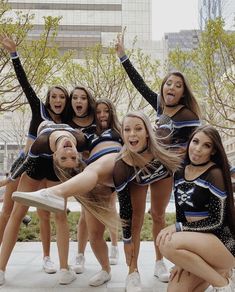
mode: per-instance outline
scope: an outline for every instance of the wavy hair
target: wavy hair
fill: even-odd
[[[125,119],[129,117],[132,118],[138,118],[142,120],[144,124],[146,130],[148,134],[148,142],[147,149],[148,153],[152,154],[153,158],[156,159],[164,165],[169,171],[174,172],[180,167],[181,163],[181,159],[180,155],[173,151],[168,149],[161,143],[159,138],[157,138],[154,132],[150,121],[147,115],[140,111],[131,112],[127,113],[123,120],[122,127],[122,137],[123,134]],[[146,164],[146,161],[142,155],[138,153],[132,153],[126,144],[124,140],[124,145],[119,155],[118,159],[126,157],[130,160],[134,167],[145,168]]]
[[[85,209],[95,216],[95,217],[112,231],[115,232],[118,224],[120,223],[119,217],[114,215],[113,210],[110,206],[110,196],[112,192],[111,188],[103,185],[98,185],[92,190],[85,195],[79,195],[79,186],[78,184],[78,194],[74,196],[77,201],[83,205]],[[78,163],[76,168],[62,168],[59,164],[57,160],[53,156],[53,164],[55,173],[62,183],[77,175],[83,171],[86,166],[85,162],[78,157]]]
[[[188,151],[190,143],[195,135],[196,134],[200,132],[202,132],[208,137],[211,139],[215,152],[211,157],[211,161],[213,162],[221,169],[223,176],[225,187],[225,189],[228,195],[227,198],[227,219],[230,227],[235,237],[235,212],[233,192],[232,185],[230,170],[230,165],[228,161],[226,153],[224,148],[222,142],[219,132],[213,127],[209,125],[204,125],[197,128],[196,129],[192,134],[188,142],[188,145],[186,151],[185,163],[190,163],[189,155]]]

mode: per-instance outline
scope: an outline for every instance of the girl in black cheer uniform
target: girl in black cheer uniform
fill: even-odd
[[[118,35],[116,45],[116,51],[122,65],[131,81],[135,87],[154,109],[157,113],[156,132],[158,136],[162,138],[161,142],[167,143],[169,148],[173,149],[179,153],[184,153],[186,144],[190,135],[195,128],[201,124],[199,119],[200,113],[199,107],[186,79],[181,72],[174,72],[170,73],[163,79],[159,95],[151,90],[144,81],[125,54],[124,45],[124,34]],[[161,253],[155,243],[157,235],[165,225],[165,211],[171,195],[173,178],[169,178],[162,186],[153,183],[150,187],[151,191],[151,214],[153,221],[153,238],[156,256],[154,275],[158,277],[160,281],[167,282],[169,279],[169,273],[162,259]],[[134,201],[136,193],[142,194],[142,198],[146,193],[148,188],[132,185],[130,185],[130,190]],[[135,230],[132,232],[138,234],[142,225],[140,219],[142,216],[135,211],[136,217],[132,218]]]
[[[205,291],[208,286],[212,285],[215,291],[233,291],[228,279],[235,264],[235,217],[234,202],[228,160],[219,135],[216,129],[207,125],[196,129],[189,141],[186,156],[186,162],[183,168],[176,172],[174,180],[174,189],[176,209],[176,224],[167,227],[160,232],[157,239],[157,243],[163,255],[176,265],[171,274],[171,280],[168,286],[168,291]]]
[[[30,84],[23,68],[18,54],[16,51],[16,45],[13,40],[5,35],[1,35],[0,40],[4,48],[10,53],[17,78],[24,92],[30,106],[32,114],[26,144],[23,151],[21,151],[19,156],[12,166],[11,171],[12,173],[24,160],[30,147],[37,136],[38,127],[42,121],[51,120],[57,123],[65,122],[68,114],[68,103],[69,97],[66,89],[61,86],[53,86],[47,92],[45,104],[39,99]],[[56,268],[50,257],[50,214],[42,210],[38,210],[38,214],[40,219],[40,233],[43,246],[43,268],[46,273],[56,273]],[[13,202],[11,198],[12,192],[16,191],[19,181],[19,177],[18,180],[7,182],[3,206],[0,219],[0,241],[2,241],[2,237],[8,220],[13,207]],[[48,159],[40,158],[41,168],[48,163]],[[66,214],[60,219],[66,221]],[[41,186],[36,186],[39,188],[44,186],[43,181]],[[39,176],[44,178],[44,173]],[[62,214],[58,216],[62,217]],[[48,176],[49,180],[50,176]]]
[[[117,236],[117,229],[109,230],[111,239],[110,258],[108,260],[107,245],[103,238],[104,230],[105,226],[83,207],[82,215],[79,220],[78,233],[79,251],[80,253],[77,257],[77,263],[74,269],[77,273],[83,272],[85,258],[84,253],[89,231],[89,240],[96,256],[102,267],[103,272],[101,271],[89,280],[89,284],[95,286],[100,285],[110,277],[105,271],[110,272],[110,264],[116,264],[118,259]],[[96,103],[96,131],[93,138],[92,146],[90,150],[98,143],[103,142],[111,135],[112,139],[115,138],[111,131],[115,130],[117,134],[120,132],[120,128],[115,109],[110,100],[106,99],[99,99]],[[117,216],[116,205],[116,193],[110,188],[99,185],[93,192],[100,193],[101,197],[103,193],[107,193],[107,197],[110,202],[109,204],[113,211],[114,216]],[[119,151],[120,147],[113,147],[113,149],[103,149],[102,151],[89,156],[85,163],[89,164],[96,160],[101,154],[104,155],[106,151]],[[87,237],[83,236],[87,233]]]
[[[90,134],[95,133],[97,129],[96,125],[95,116],[95,111],[96,103],[94,98],[88,89],[84,87],[80,86],[76,86],[70,93],[70,106],[69,115],[73,118],[67,123],[72,127],[76,129],[81,129],[85,133]],[[84,207],[82,209],[77,227],[77,231],[78,251],[74,261],[73,268],[76,273],[80,274],[84,272],[85,258],[84,254],[86,246],[88,239],[88,232],[86,224]],[[117,238],[117,232],[110,232],[111,242],[112,243],[110,251],[110,262],[116,264],[118,259]],[[89,151],[85,151],[82,158],[87,159],[89,155]],[[116,196],[114,193],[112,196],[113,205],[115,206],[115,200]],[[109,106],[110,111],[113,106]]]
[[[155,180],[154,177],[149,175],[151,173],[156,176],[156,180],[167,176],[178,167],[180,159],[174,154],[162,148],[157,142],[149,120],[143,113],[129,113],[124,119],[122,129],[124,140],[124,145],[120,155],[120,159],[116,161],[118,154],[112,153],[112,149],[119,146],[115,136],[111,137],[108,133],[104,132],[103,138],[110,136],[110,141],[99,143],[93,150],[91,157],[100,153],[99,158],[87,166],[83,172],[58,186],[32,193],[18,192],[14,193],[14,199],[18,200],[25,204],[31,204],[35,205],[40,204],[41,207],[48,208],[53,207],[56,202],[61,201],[61,197],[66,198],[72,195],[76,196],[79,200],[83,200],[90,191],[98,184],[113,187],[113,169],[119,170],[114,172],[114,180],[119,188],[118,182],[123,182],[128,183],[128,178],[138,182],[141,180],[150,183]],[[129,237],[127,242],[125,241],[125,249],[127,257],[127,262],[130,267],[127,285],[127,289],[131,288],[129,283],[133,283],[133,275],[138,281],[137,262],[136,249],[134,245],[135,239],[132,242]],[[129,204],[126,205],[122,195],[120,202],[121,209],[120,214],[125,221],[124,226],[126,230],[126,225],[130,222],[132,215],[132,211]],[[104,211],[101,207],[98,211],[98,220],[104,220]],[[105,218],[107,222],[110,226],[113,216]],[[62,200],[58,210],[64,210],[64,204]],[[140,202],[144,204],[143,199],[139,197]],[[128,208],[127,213],[122,211]],[[126,200],[130,202],[130,196]],[[0,269],[1,267],[1,256],[0,258]],[[115,138],[114,143],[111,139]],[[95,195],[99,197],[100,193]],[[46,192],[47,196],[43,196]],[[144,179],[143,175],[147,176]],[[126,216],[128,212],[128,219]],[[143,206],[140,207],[144,210]]]
[[[34,165],[39,156],[49,156],[53,155],[53,158],[57,175],[63,180],[67,179],[68,167],[74,169],[82,156],[77,153],[85,150],[89,151],[90,154],[86,162],[89,166],[90,165],[105,155],[120,152],[122,140],[119,133],[119,123],[118,123],[114,107],[109,100],[105,100],[103,99],[98,102],[96,110],[97,112],[97,133],[91,134],[84,134],[82,131],[78,132],[67,126],[63,129],[58,129],[58,125],[54,125],[53,127],[44,129],[35,141],[31,148],[28,156],[29,160],[25,162],[25,166],[22,166],[20,170],[14,175],[16,176],[25,169],[28,174],[35,169]],[[100,272],[90,279],[89,284],[93,286],[98,286],[109,280],[110,280],[110,269],[106,243],[103,238],[104,229],[104,225],[100,223],[97,219],[88,212],[86,212],[87,227],[88,229],[90,242],[96,256],[102,267]],[[93,196],[93,191],[101,197],[105,194],[108,205],[112,194],[110,187],[102,188],[94,189],[89,195]],[[54,204],[53,208],[48,210],[53,211],[57,204]],[[112,209],[112,216],[115,217],[115,213]],[[6,259],[6,253],[2,256]],[[41,207],[40,203],[37,207]],[[113,222],[111,218],[109,222]],[[75,175],[70,173],[70,176]]]

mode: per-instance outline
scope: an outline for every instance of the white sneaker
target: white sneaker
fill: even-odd
[[[73,265],[73,269],[76,274],[79,274],[84,272],[85,258],[83,254],[81,253],[80,253],[76,256],[75,260],[75,264]]]
[[[119,255],[118,247],[117,246],[113,246],[113,244],[110,249],[110,253],[109,258],[110,265],[117,265],[118,261]]]
[[[1,270],[0,271],[0,285],[3,285],[5,282],[5,272]]]
[[[134,272],[130,274],[129,274],[126,279],[126,292],[141,292],[142,288],[141,290],[141,283],[140,276],[138,272]]]
[[[57,271],[56,267],[55,266],[54,262],[52,262],[49,256],[45,256],[43,259],[43,269],[46,273],[51,274],[56,273]]]
[[[111,279],[111,273],[109,273],[103,270],[101,270],[92,277],[91,277],[89,281],[89,285],[92,286],[96,287],[101,285],[107,282]]]
[[[33,206],[40,209],[46,210],[50,212],[55,212],[64,211],[65,209],[65,200],[61,197],[55,195],[51,192],[50,192],[46,189],[42,189],[34,192],[19,192],[17,191],[12,194],[12,199],[24,205],[29,206]]]
[[[158,279],[162,282],[169,282],[170,273],[169,272],[167,269],[165,264],[163,260],[158,260],[157,262],[156,260],[154,272],[154,276],[158,277]]]
[[[231,281],[232,280],[228,279],[229,282],[228,285],[221,287],[214,287],[212,291],[215,292],[232,292],[234,291],[231,285]]]
[[[235,292],[235,267],[233,270],[232,268],[231,282],[231,286],[234,290]]]
[[[59,273],[59,282],[61,285],[65,285],[69,284],[76,279],[76,275],[74,271],[70,268],[68,269],[61,269]]]

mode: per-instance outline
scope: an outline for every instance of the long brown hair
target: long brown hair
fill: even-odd
[[[212,161],[221,169],[223,176],[224,181],[225,189],[227,193],[227,219],[232,231],[235,237],[235,214],[234,199],[233,194],[231,177],[230,170],[230,165],[228,161],[227,156],[224,149],[221,138],[218,131],[213,127],[209,125],[204,125],[197,128],[196,129],[192,134],[188,142],[188,145],[186,151],[186,156],[185,163],[189,163],[190,161],[188,151],[190,142],[191,142],[196,133],[202,132],[208,137],[211,139],[215,152],[211,157],[211,161]]]
[[[88,88],[87,88],[83,86],[75,86],[71,92],[70,91],[69,99],[69,103],[70,121],[75,115],[75,113],[72,106],[72,98],[75,91],[76,90],[82,90],[86,93],[88,101],[88,110],[87,114],[93,116],[95,116],[95,109],[96,101],[94,97]]]
[[[108,99],[100,99],[96,101],[96,111],[99,104],[104,104],[108,107],[109,111],[109,118],[108,122],[109,122],[108,128],[114,129],[117,133],[121,134],[121,126],[117,116],[116,110],[114,105],[112,101]],[[97,133],[98,135],[102,133],[103,130],[101,129],[99,121],[97,119],[97,115],[95,115],[95,117],[97,128]]]
[[[178,77],[182,79],[184,88],[184,90],[182,98],[180,100],[180,104],[184,104],[183,105],[190,110],[200,118],[201,114],[200,108],[198,103],[190,87],[189,83],[186,78],[181,72],[177,71],[173,71],[173,72],[168,73],[164,78],[161,85],[160,90],[160,105],[163,111],[165,104],[163,96],[163,88],[168,78],[173,75]]]
[[[60,115],[61,115],[61,120],[62,122],[66,122],[67,121],[67,117],[69,112],[69,94],[66,88],[60,85],[57,85],[50,87],[47,92],[46,96],[45,107],[50,110],[51,110],[50,102],[50,98],[51,92],[53,89],[58,89],[62,91],[64,93],[66,101],[65,106],[65,107]]]

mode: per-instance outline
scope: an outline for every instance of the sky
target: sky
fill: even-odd
[[[198,19],[198,0],[152,0],[152,36],[154,40],[161,40],[165,33],[170,32],[178,32],[181,30],[194,29],[198,29],[199,25]]]

